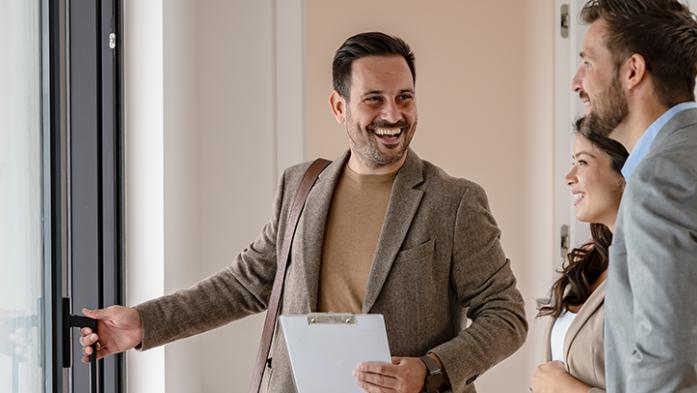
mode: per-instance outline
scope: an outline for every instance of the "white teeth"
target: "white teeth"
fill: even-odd
[[[576,201],[577,201],[581,200],[584,196],[583,194],[579,193],[575,194],[573,194],[573,196],[575,200]]]
[[[377,128],[373,131],[378,135],[383,136],[393,136],[397,135],[401,132],[401,128]]]

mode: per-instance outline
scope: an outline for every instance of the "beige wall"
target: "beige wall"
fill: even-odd
[[[169,293],[191,285],[192,281],[201,277],[198,252],[199,241],[198,218],[200,209],[198,188],[194,186],[199,178],[198,127],[199,115],[193,97],[197,97],[198,75],[196,57],[191,55],[196,52],[196,18],[191,18],[198,13],[192,2],[185,0],[163,0],[163,19],[164,45],[163,49],[164,167],[164,292]],[[199,350],[205,341],[205,337],[196,337],[189,340],[183,340],[165,347],[165,384],[167,392],[192,392],[201,390],[204,366],[201,362],[204,353]]]
[[[218,0],[194,1],[197,9],[196,50],[197,100],[198,119],[196,133],[198,160],[198,181],[192,184],[198,191],[198,259],[195,263],[201,278],[221,270],[231,262],[233,257],[257,238],[263,225],[270,217],[275,188],[276,170],[275,123],[273,112],[275,96],[273,18],[272,1]],[[200,352],[204,366],[201,392],[243,392],[247,390],[261,330],[262,315],[257,315],[204,334],[201,338]]]
[[[419,126],[412,146],[420,156],[441,166],[452,175],[469,178],[479,183],[487,190],[493,212],[503,231],[502,243],[511,260],[527,305],[528,319],[533,322],[534,298],[543,297],[551,280],[553,263],[552,242],[553,85],[553,45],[554,9],[551,1],[527,0],[498,2],[452,0],[435,2],[387,0],[383,1],[355,0],[349,3],[335,0],[307,0],[305,4],[306,118],[308,159],[318,156],[333,158],[347,147],[344,131],[331,117],[327,100],[331,87],[331,60],[335,49],[350,35],[364,31],[378,30],[401,36],[411,45],[416,55]],[[542,323],[535,322],[524,349],[479,379],[478,387],[481,392],[526,392],[533,367],[542,359]]]

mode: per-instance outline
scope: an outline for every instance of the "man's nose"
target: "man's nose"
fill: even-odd
[[[388,102],[383,108],[381,115],[382,119],[387,122],[391,123],[395,123],[402,120],[402,114],[398,105],[394,102]]]
[[[571,87],[572,91],[578,93],[582,91],[583,91],[583,85],[582,85],[585,72],[583,65],[580,65],[571,82]]]

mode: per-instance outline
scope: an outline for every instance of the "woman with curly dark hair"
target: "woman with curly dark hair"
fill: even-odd
[[[590,223],[592,239],[570,252],[557,280],[552,286],[550,302],[540,307],[538,316],[552,316],[552,321],[546,337],[547,361],[538,366],[532,381],[531,391],[540,393],[605,392],[603,333],[605,284],[608,262],[608,251],[625,182],[620,171],[628,155],[626,149],[617,141],[592,133],[577,132],[574,148],[572,168],[565,178],[572,192],[577,220]]]

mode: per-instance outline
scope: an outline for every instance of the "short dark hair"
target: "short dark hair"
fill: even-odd
[[[630,56],[636,53],[644,57],[648,70],[654,81],[654,87],[661,103],[669,107],[686,98],[694,100],[695,79],[697,75],[697,22],[694,15],[687,7],[676,0],[589,0],[583,7],[581,14],[583,21],[590,24],[599,19],[604,19],[608,23],[607,43],[608,49],[613,52],[616,68]]]
[[[353,36],[347,39],[337,50],[334,57],[332,67],[333,87],[343,98],[348,98],[350,94],[351,75],[353,62],[358,59],[369,56],[400,56],[404,58],[411,72],[413,79],[415,83],[415,59],[414,54],[407,43],[400,38],[380,32],[365,32]]]

